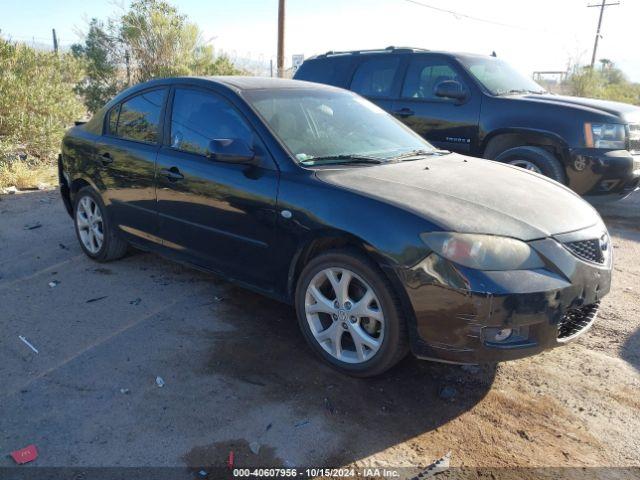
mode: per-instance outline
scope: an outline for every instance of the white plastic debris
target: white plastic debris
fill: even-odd
[[[162,377],[158,376],[156,378],[156,385],[161,388],[162,387],[165,385],[165,382]]]
[[[14,194],[18,193],[18,189],[14,186],[11,186],[4,188],[1,193],[8,194]]]
[[[49,281],[48,285],[50,288],[54,288],[61,282],[58,280],[54,280],[50,282]]]
[[[24,336],[20,335],[17,337],[34,352],[37,354],[39,354],[39,352]]]
[[[250,449],[256,456],[259,453],[261,445],[257,442],[254,441],[249,444]]]
[[[448,470],[450,465],[451,451],[449,451],[442,457],[435,461],[426,468],[420,472],[417,476],[413,477],[412,480],[430,478],[437,474]]]

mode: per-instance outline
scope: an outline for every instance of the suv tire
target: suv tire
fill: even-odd
[[[562,165],[554,155],[543,148],[530,146],[521,146],[506,150],[496,156],[495,160],[501,162],[525,168],[529,170],[536,171],[562,184],[566,184],[566,176]]]

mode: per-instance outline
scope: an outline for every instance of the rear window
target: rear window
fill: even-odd
[[[294,78],[298,80],[303,80],[336,86],[344,86],[346,82],[345,80],[351,63],[351,57],[334,57],[312,60],[308,60],[303,63],[295,74]]]
[[[373,97],[390,97],[394,79],[400,63],[400,58],[396,56],[392,57],[388,56],[377,58],[372,58],[361,63],[356,71],[352,80],[350,89],[364,96]]]

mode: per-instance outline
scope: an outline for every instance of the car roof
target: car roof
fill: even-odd
[[[423,53],[436,54],[456,57],[461,58],[491,58],[493,56],[473,53],[456,52],[437,50],[430,50],[422,48],[410,47],[395,47],[391,46],[386,48],[365,50],[335,51],[331,51],[310,57],[308,60],[312,60],[324,58],[351,56],[364,56],[381,55],[394,53],[413,54],[419,54]]]

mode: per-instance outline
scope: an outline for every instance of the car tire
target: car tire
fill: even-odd
[[[496,156],[495,160],[501,162],[528,169],[544,175],[562,184],[566,184],[566,176],[562,165],[552,153],[540,147],[526,146],[521,146],[506,150]]]
[[[334,250],[316,256],[305,266],[298,279],[295,295],[296,313],[302,333],[314,352],[338,371],[356,377],[368,377],[383,373],[405,357],[409,349],[406,325],[399,302],[391,284],[377,265],[356,250]],[[346,295],[341,296],[343,301],[346,297],[352,305],[352,310],[336,309],[337,295],[326,272],[332,272],[334,281],[350,278]],[[316,300],[310,289],[312,284],[334,304],[333,315],[325,311],[310,314],[319,305],[322,310],[327,305]],[[333,328],[336,333],[341,326],[343,334],[338,334],[340,357],[336,356],[336,348],[333,340],[322,341],[317,339]],[[370,289],[373,295],[374,301],[363,299]],[[376,318],[368,317],[367,314],[374,314]],[[335,294],[332,300],[330,291]]]
[[[77,238],[84,253],[90,258],[99,262],[106,262],[118,259],[124,256],[127,252],[128,244],[118,236],[109,219],[103,201],[93,188],[87,186],[80,189],[74,198],[73,218]]]

